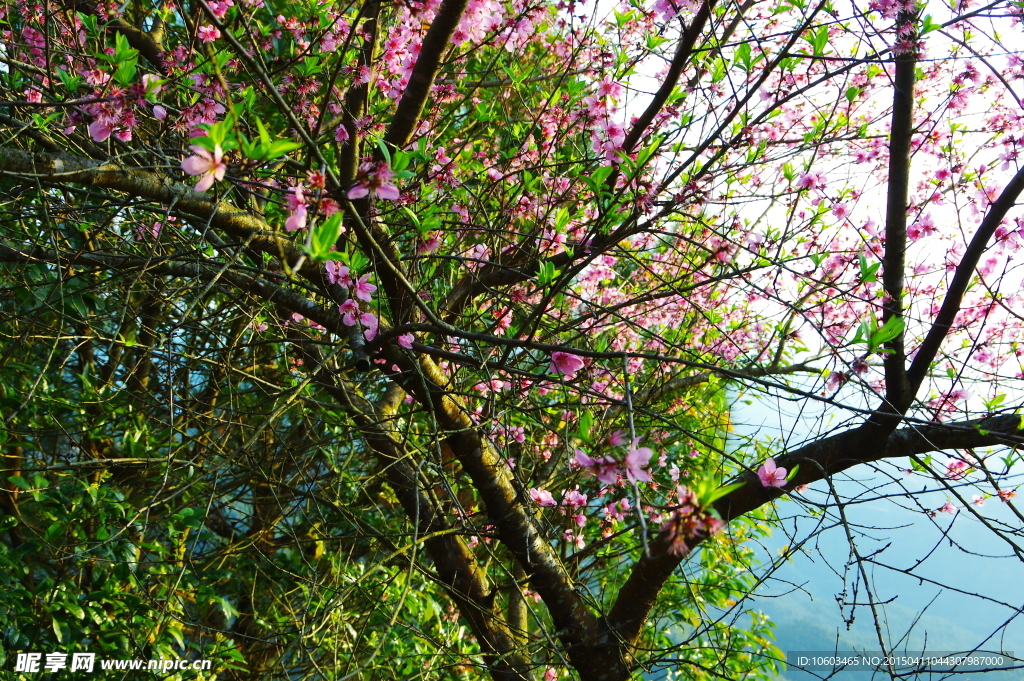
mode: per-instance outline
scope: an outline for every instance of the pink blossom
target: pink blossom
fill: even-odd
[[[357,184],[348,191],[347,196],[351,201],[368,196],[374,196],[387,200],[396,200],[401,196],[398,188],[391,183],[394,174],[386,162],[373,163],[364,161],[360,166],[357,178]]]
[[[204,25],[199,27],[197,30],[198,37],[205,43],[213,42],[221,37],[221,33],[219,29],[213,26]]]
[[[533,592],[528,589],[523,589],[523,594],[524,598],[532,598],[535,603],[539,603],[542,601],[542,597],[539,593]]]
[[[580,449],[576,449],[574,461],[578,465],[589,470],[597,477],[599,481],[605,484],[614,484],[617,480],[620,472],[620,468],[618,462],[614,458],[607,456],[596,459],[592,458]]]
[[[543,507],[551,507],[559,505],[554,499],[550,491],[538,488],[530,488],[530,497],[534,502]]]
[[[93,140],[98,143],[106,141],[114,131],[116,127],[115,123],[108,118],[102,117],[92,122],[88,127],[88,131]]]
[[[417,253],[422,255],[431,253],[435,251],[440,247],[441,243],[438,233],[434,232],[431,232],[417,244]]]
[[[567,505],[571,508],[578,508],[586,505],[588,500],[587,495],[580,493],[577,486],[576,489],[565,492],[563,496],[563,505]]]
[[[821,172],[806,172],[800,176],[797,180],[796,186],[801,189],[819,190],[824,188],[827,182],[826,178]]]
[[[757,474],[761,482],[764,487],[780,487],[785,486],[787,471],[785,468],[778,468],[773,458],[769,457],[762,466],[758,469]]]
[[[320,199],[319,206],[320,213],[324,216],[328,217],[336,213],[340,210],[340,206],[334,199],[325,197]],[[339,233],[344,234],[346,230],[342,225]]]
[[[843,219],[847,218],[852,213],[847,203],[837,203],[833,205],[831,212],[836,218]]]
[[[201,176],[194,189],[199,192],[206,192],[215,182],[223,179],[228,166],[222,160],[222,148],[216,144],[212,154],[202,146],[192,144],[191,149],[195,154],[183,160],[181,164],[182,171],[190,175],[197,175]]]
[[[618,429],[609,434],[607,441],[609,445],[615,447],[624,445],[628,443],[627,435],[624,430]]]
[[[964,476],[969,466],[966,462],[959,460],[952,460],[947,465],[946,477],[950,479],[960,479]]]
[[[694,492],[685,486],[678,486],[677,491],[679,502],[662,526],[662,533],[669,544],[668,553],[681,557],[687,556],[696,543],[720,530],[725,525],[715,512],[701,507]]]
[[[985,495],[976,494],[972,496],[972,504],[979,506],[985,506]]]
[[[951,501],[947,501],[939,510],[946,513],[953,514],[957,513],[958,507]]]
[[[620,99],[624,92],[623,86],[619,83],[613,80],[609,76],[605,76],[603,80],[598,85],[598,92],[601,96],[609,98],[616,101]]]
[[[562,374],[571,379],[578,371],[584,367],[584,362],[582,358],[565,352],[556,351],[551,354],[551,361],[549,371]]]
[[[1007,503],[1013,498],[1017,496],[1017,492],[1014,490],[998,490],[997,493],[1000,499],[1003,503]]]
[[[609,521],[615,520],[618,521],[622,521],[630,509],[630,500],[627,498],[623,498],[616,502],[609,502],[604,508],[605,517]]]
[[[325,265],[326,275],[330,283],[348,287],[352,286],[354,282],[350,275],[350,271],[348,267],[340,264],[336,261],[328,261]]]
[[[368,282],[368,280],[371,275],[367,274],[354,283],[354,294],[356,298],[368,302],[372,302],[372,293],[377,290],[376,286]]]
[[[141,225],[136,226],[136,239],[141,240],[147,238],[158,239],[162,228],[162,223],[158,221],[151,224],[148,228]]]
[[[907,236],[911,241],[915,241],[921,238],[935,233],[938,231],[934,224],[930,214],[925,214],[917,221],[907,228]]]
[[[557,677],[558,677],[557,672],[554,667],[548,667],[545,671],[543,679],[546,681],[556,681]]]
[[[415,337],[413,333],[406,333],[398,336],[397,341],[400,346],[406,349],[411,350]]]
[[[360,320],[364,329],[364,336],[367,341],[371,341],[377,336],[379,325],[379,321],[376,315],[371,312],[367,312],[360,315]]]
[[[563,534],[565,541],[571,544],[574,543],[577,547],[577,548],[582,550],[586,545],[585,540],[582,534],[574,534],[571,529],[566,529]]]
[[[339,312],[343,315],[342,320],[343,324],[347,326],[351,326],[355,325],[357,317],[359,313],[359,308],[354,299],[350,298],[339,306]]]
[[[305,199],[303,195],[304,189],[302,183],[290,189],[286,198],[290,214],[286,221],[284,226],[287,231],[293,231],[305,229],[307,225],[307,211]]]
[[[626,455],[625,462],[625,469],[627,477],[632,481],[650,482],[652,479],[649,473],[645,469],[653,455],[653,451],[649,448],[637,446],[641,438],[635,438]]]

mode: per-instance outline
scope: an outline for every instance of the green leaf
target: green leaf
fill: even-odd
[[[115,34],[115,52],[113,57],[114,63],[120,63],[137,57],[139,53],[136,49],[131,48],[124,34],[119,32]]]
[[[578,436],[583,440],[587,442],[591,441],[590,432],[594,423],[594,416],[588,411],[584,411],[579,419],[579,423]]]
[[[270,144],[263,156],[263,160],[273,160],[290,152],[301,148],[304,146],[302,143],[288,140],[278,140]]]
[[[72,601],[65,601],[62,605],[65,610],[80,620],[84,620],[85,616],[85,611],[80,605]]]
[[[648,50],[653,51],[657,49],[662,44],[668,41],[670,39],[664,36],[653,34],[646,35],[645,45]]]
[[[70,94],[76,93],[80,86],[84,83],[84,79],[80,76],[71,76],[68,72],[63,69],[57,69],[57,75]]]
[[[418,216],[411,210],[406,206],[401,206],[403,212],[408,216],[419,233],[423,233],[424,230],[422,228]]]
[[[905,320],[901,317],[892,317],[882,326],[877,329],[871,336],[869,342],[869,346],[873,350],[901,335],[905,327]]]
[[[11,476],[7,478],[8,482],[14,485],[20,489],[24,491],[30,491],[32,488],[28,480],[18,474],[17,476]]]
[[[88,33],[95,34],[98,30],[98,16],[91,14],[84,14],[80,12],[76,12],[77,16],[82,23]]]
[[[571,218],[569,211],[564,207],[560,207],[556,214],[554,223],[557,231],[562,232],[568,224]]]
[[[698,498],[702,506],[709,506],[719,499],[727,495],[733,491],[742,487],[747,483],[738,482],[719,487],[702,497],[698,494]]]
[[[118,66],[113,76],[115,81],[122,86],[130,86],[135,80],[137,72],[137,60],[133,58],[122,62]]]
[[[64,533],[67,528],[67,524],[62,521],[55,521],[50,525],[45,533],[46,542],[54,542]]]
[[[710,76],[713,83],[717,83],[724,79],[727,71],[726,62],[722,59],[714,59],[713,65]]]
[[[556,269],[553,263],[549,261],[545,261],[540,265],[537,276],[538,286],[544,286],[556,279],[561,272],[561,270]]]
[[[881,261],[869,265],[867,260],[863,254],[859,258],[861,276],[860,277],[862,283],[872,283],[877,281],[877,277],[876,273],[881,265]]]
[[[986,411],[994,411],[1003,403],[1006,398],[1006,394],[996,394],[993,398],[989,399],[983,399],[983,403],[985,407]]]
[[[735,53],[734,62],[740,66],[744,72],[749,72],[752,64],[751,55],[752,50],[750,43],[745,42],[736,47]]]
[[[262,121],[258,118],[256,118],[256,124],[258,129],[259,135],[261,142],[267,145],[270,145],[272,141],[267,130]]]
[[[377,146],[382,156],[390,167],[392,163],[392,160],[390,152],[383,140],[377,139]]]
[[[311,237],[311,253],[314,259],[319,260],[324,260],[338,241],[341,233],[341,229],[342,217],[340,213],[335,213],[316,226]]]
[[[391,167],[394,172],[397,173],[404,171],[409,165],[412,158],[412,155],[406,152],[400,151],[396,151],[393,156]]]

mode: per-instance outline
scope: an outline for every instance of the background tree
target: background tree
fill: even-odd
[[[756,586],[748,540],[764,535],[777,497],[788,493],[811,513],[842,513],[839,496],[804,493],[805,486],[862,464],[892,459],[948,487],[947,509],[985,515],[962,500],[964,488],[1010,503],[1020,419],[1012,381],[1020,378],[1020,277],[1011,257],[1023,239],[1015,206],[1024,178],[1016,169],[1022,63],[1013,45],[1021,14],[1016,3],[925,5],[877,0],[866,7],[835,2],[640,2],[610,7],[511,0],[406,0],[400,3],[130,2],[120,6],[88,1],[4,2],[2,64],[2,373],[4,650],[89,650],[107,658],[191,655],[215,658],[228,678],[575,678],[612,681],[657,668],[683,678],[765,678],[779,668],[768,621],[741,602]],[[794,400],[825,403],[842,421],[795,445],[730,436],[731,401],[743,390],[783,391]],[[986,522],[1020,558],[1018,526]],[[986,393],[979,413],[966,391]]]

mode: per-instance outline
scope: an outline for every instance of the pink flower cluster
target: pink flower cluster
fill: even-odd
[[[365,162],[360,165],[357,175],[356,185],[348,190],[347,197],[351,200],[372,196],[387,200],[397,200],[400,196],[400,191],[392,182],[393,172],[388,164],[384,162]]]
[[[372,302],[372,294],[378,288],[369,282],[369,273],[358,279],[354,279],[348,267],[334,261],[328,261],[325,266],[326,278],[333,284],[348,287],[352,296],[339,306],[339,311],[342,315],[342,323],[347,326],[354,326],[358,321],[363,327],[366,340],[373,340],[377,335],[379,324],[377,316],[372,312],[361,312],[357,299],[368,303]]]
[[[685,486],[679,486],[677,490],[679,502],[662,526],[661,533],[668,545],[668,554],[684,557],[690,553],[693,547],[703,539],[720,530],[725,524],[713,509],[706,509],[701,507],[694,492]]]
[[[652,482],[650,472],[646,469],[654,453],[650,448],[638,446],[641,438],[637,437],[633,440],[621,462],[614,457],[607,455],[594,458],[577,448],[575,452],[574,462],[581,467],[586,469],[597,477],[599,481],[605,484],[615,484],[623,473],[629,481]],[[625,434],[621,431],[615,431],[608,439],[608,445],[613,446],[620,446],[626,443]]]

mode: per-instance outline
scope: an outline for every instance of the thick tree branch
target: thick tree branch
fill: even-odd
[[[22,264],[44,263],[55,264],[67,264],[113,271],[142,271],[151,276],[167,276],[211,282],[246,292],[265,302],[274,304],[313,321],[339,337],[348,337],[353,327],[343,325],[340,313],[333,309],[326,308],[291,290],[259,277],[248,276],[237,271],[224,268],[220,262],[197,262],[192,259],[178,258],[153,258],[94,252],[58,252],[37,247],[25,248],[0,241],[0,261]]]
[[[402,149],[409,143],[418,124],[437,75],[442,57],[451,44],[452,35],[457,27],[468,4],[468,0],[444,0],[438,10],[423,40],[420,52],[406,88],[384,137],[384,142],[396,149]]]
[[[168,75],[168,69],[163,55],[164,49],[161,43],[162,30],[156,30],[149,32],[144,31],[134,26],[121,17],[109,19],[105,10],[100,10],[95,2],[91,0],[68,0],[62,4],[69,9],[97,17],[102,21],[106,21],[106,28],[123,34],[130,46],[135,49],[162,75]],[[162,28],[162,23],[158,19],[154,25]]]
[[[975,270],[995,232],[1009,211],[1013,208],[1024,189],[1024,169],[1020,169],[1014,176],[991,206],[985,218],[974,235],[955,271],[953,278],[943,298],[943,302],[927,335],[919,347],[907,373],[907,377],[911,394],[917,394],[941,345],[952,327],[964,296],[975,274]]]
[[[337,287],[332,287],[324,276],[323,269],[305,257],[304,252],[290,240],[279,236],[272,227],[261,218],[222,201],[216,202],[207,194],[193,191],[192,186],[174,181],[166,176],[109,162],[97,161],[68,154],[44,154],[0,146],[0,176],[51,183],[69,183],[113,190],[173,208],[178,213],[196,218],[204,224],[231,236],[256,251],[290,264],[303,263],[296,273],[318,288],[337,298]]]
[[[704,0],[692,22],[684,31],[663,82],[643,113],[636,120],[622,145],[624,152],[628,154],[632,152],[653,120],[666,104],[677,84],[684,68],[691,58],[696,43],[711,15],[715,0]]]
[[[896,431],[884,438],[878,438],[878,428],[866,425],[812,442],[777,458],[780,466],[800,465],[798,476],[785,486],[787,490],[822,479],[862,463],[888,458],[924,454],[929,452],[976,447],[1024,444],[1023,420],[1019,415],[1002,416],[950,424],[907,427]],[[616,635],[632,645],[636,642],[663,586],[682,559],[667,552],[665,543],[660,538],[652,543],[650,555],[640,558],[620,592],[608,619],[609,626]],[[755,476],[746,476],[747,484],[717,502],[714,507],[726,521],[739,517],[787,493],[784,489],[763,487]]]
[[[710,371],[696,373],[680,374],[660,384],[647,389],[636,392],[631,398],[632,404],[636,407],[652,404],[674,393],[708,382],[715,373]],[[741,376],[754,378],[775,375],[787,375],[799,373],[820,373],[821,370],[806,363],[801,363],[796,365],[774,368],[756,368],[728,373],[730,378]],[[614,418],[626,410],[625,402],[618,404],[614,404],[606,408],[603,413],[603,419]]]
[[[913,125],[915,73],[917,60],[916,47],[898,54],[895,58],[895,70],[889,151],[889,171],[885,233],[886,237],[882,279],[886,298],[883,304],[883,324],[893,320],[902,325],[904,318],[903,302],[905,259],[907,240],[907,213],[910,179],[911,147]],[[884,359],[884,370],[887,402],[892,410],[902,414],[909,408],[912,398],[907,382],[904,340],[906,334],[902,331],[884,346],[888,351]],[[897,18],[899,29],[912,31],[905,39],[912,45],[916,45],[916,15],[912,12],[901,12]]]
[[[493,588],[472,552],[460,536],[451,532],[440,510],[440,504],[420,485],[420,477],[390,423],[388,415],[379,412],[340,377],[330,372],[320,371],[315,379],[352,418],[368,446],[377,456],[380,468],[409,518],[416,525],[419,535],[430,537],[424,543],[437,572],[438,579],[446,588],[462,614],[470,624],[488,661],[492,677],[500,681],[529,681],[532,677],[530,659],[520,651],[520,642],[500,618],[500,611],[496,606]],[[305,352],[311,367],[323,366],[314,347],[306,347]]]
[[[528,495],[515,482],[505,459],[489,440],[481,434],[467,410],[447,388],[447,381],[434,362],[421,355],[413,370],[393,378],[431,410],[441,431],[448,433],[446,441],[472,481],[486,508],[490,522],[497,527],[502,543],[508,547],[527,576],[530,584],[542,597],[573,665],[586,678],[595,681],[622,679],[629,676],[625,661],[581,596],[559,557],[537,527],[529,507]],[[389,361],[408,366],[408,359],[390,347],[384,349]]]

